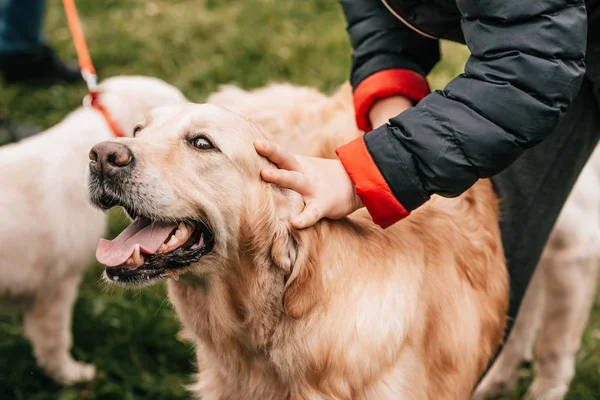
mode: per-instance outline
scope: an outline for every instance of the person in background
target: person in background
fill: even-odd
[[[340,218],[365,205],[375,223],[384,228],[406,218],[433,195],[458,196],[482,178],[490,178],[501,201],[500,225],[511,285],[507,335],[555,221],[581,170],[594,149],[600,136],[600,25],[599,0],[374,0],[341,0],[353,51],[351,79],[357,125],[367,134],[337,149],[338,160],[328,160],[295,155],[268,141],[256,141],[257,152],[269,158],[280,168],[262,170],[263,179],[297,191],[303,196],[306,207],[291,223],[298,228],[306,228],[322,218]],[[440,59],[439,38],[467,44],[471,54],[464,71],[442,90],[431,93],[425,77]]]
[[[83,82],[77,64],[62,61],[45,41],[42,30],[42,24],[45,8],[45,0],[0,0],[0,74],[6,84],[22,84],[36,86],[46,86],[59,83],[73,84]],[[19,125],[0,112],[0,136],[6,141],[15,141],[33,135],[41,130],[36,127]]]

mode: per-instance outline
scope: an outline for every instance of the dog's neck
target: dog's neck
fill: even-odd
[[[253,204],[248,202],[240,226],[240,239],[237,251],[237,256],[228,270],[231,275],[222,279],[228,283],[233,302],[237,305],[237,311],[243,318],[243,324],[247,329],[244,334],[249,335],[257,348],[268,347],[275,327],[282,318],[290,318],[289,311],[286,302],[286,295],[288,287],[303,267],[304,247],[315,228],[302,232],[296,231],[291,227],[290,218],[301,210],[302,200],[296,193],[269,185],[267,198]],[[248,196],[259,200],[261,196]],[[300,237],[305,240],[302,244]]]

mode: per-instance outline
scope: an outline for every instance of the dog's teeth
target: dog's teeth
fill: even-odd
[[[131,257],[129,258],[128,258],[125,264],[129,265],[133,264],[133,258]]]
[[[137,264],[141,263],[142,259],[141,253],[140,246],[139,244],[136,244],[134,250],[134,252],[132,258],[134,263]]]
[[[179,241],[179,239],[176,235],[172,235],[170,239],[167,243],[167,247],[175,246]]]
[[[166,250],[167,249],[167,245],[166,244],[162,244],[160,248],[159,247],[158,252],[161,252]]]
[[[117,276],[115,276],[113,277],[112,278],[113,281],[118,281],[119,279],[119,277]]]
[[[188,231],[186,225],[182,222],[180,222],[178,226],[178,228],[175,233],[175,235],[178,239],[182,239],[187,236]]]

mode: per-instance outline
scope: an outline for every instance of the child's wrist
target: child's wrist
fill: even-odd
[[[377,100],[373,105],[369,111],[369,120],[373,129],[386,124],[391,118],[395,117],[407,109],[413,106],[413,101],[403,95],[396,95]]]

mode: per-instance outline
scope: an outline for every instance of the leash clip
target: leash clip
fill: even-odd
[[[81,72],[82,77],[86,83],[89,92],[95,92],[97,89],[97,76],[96,74],[91,72],[86,69],[82,69]]]

